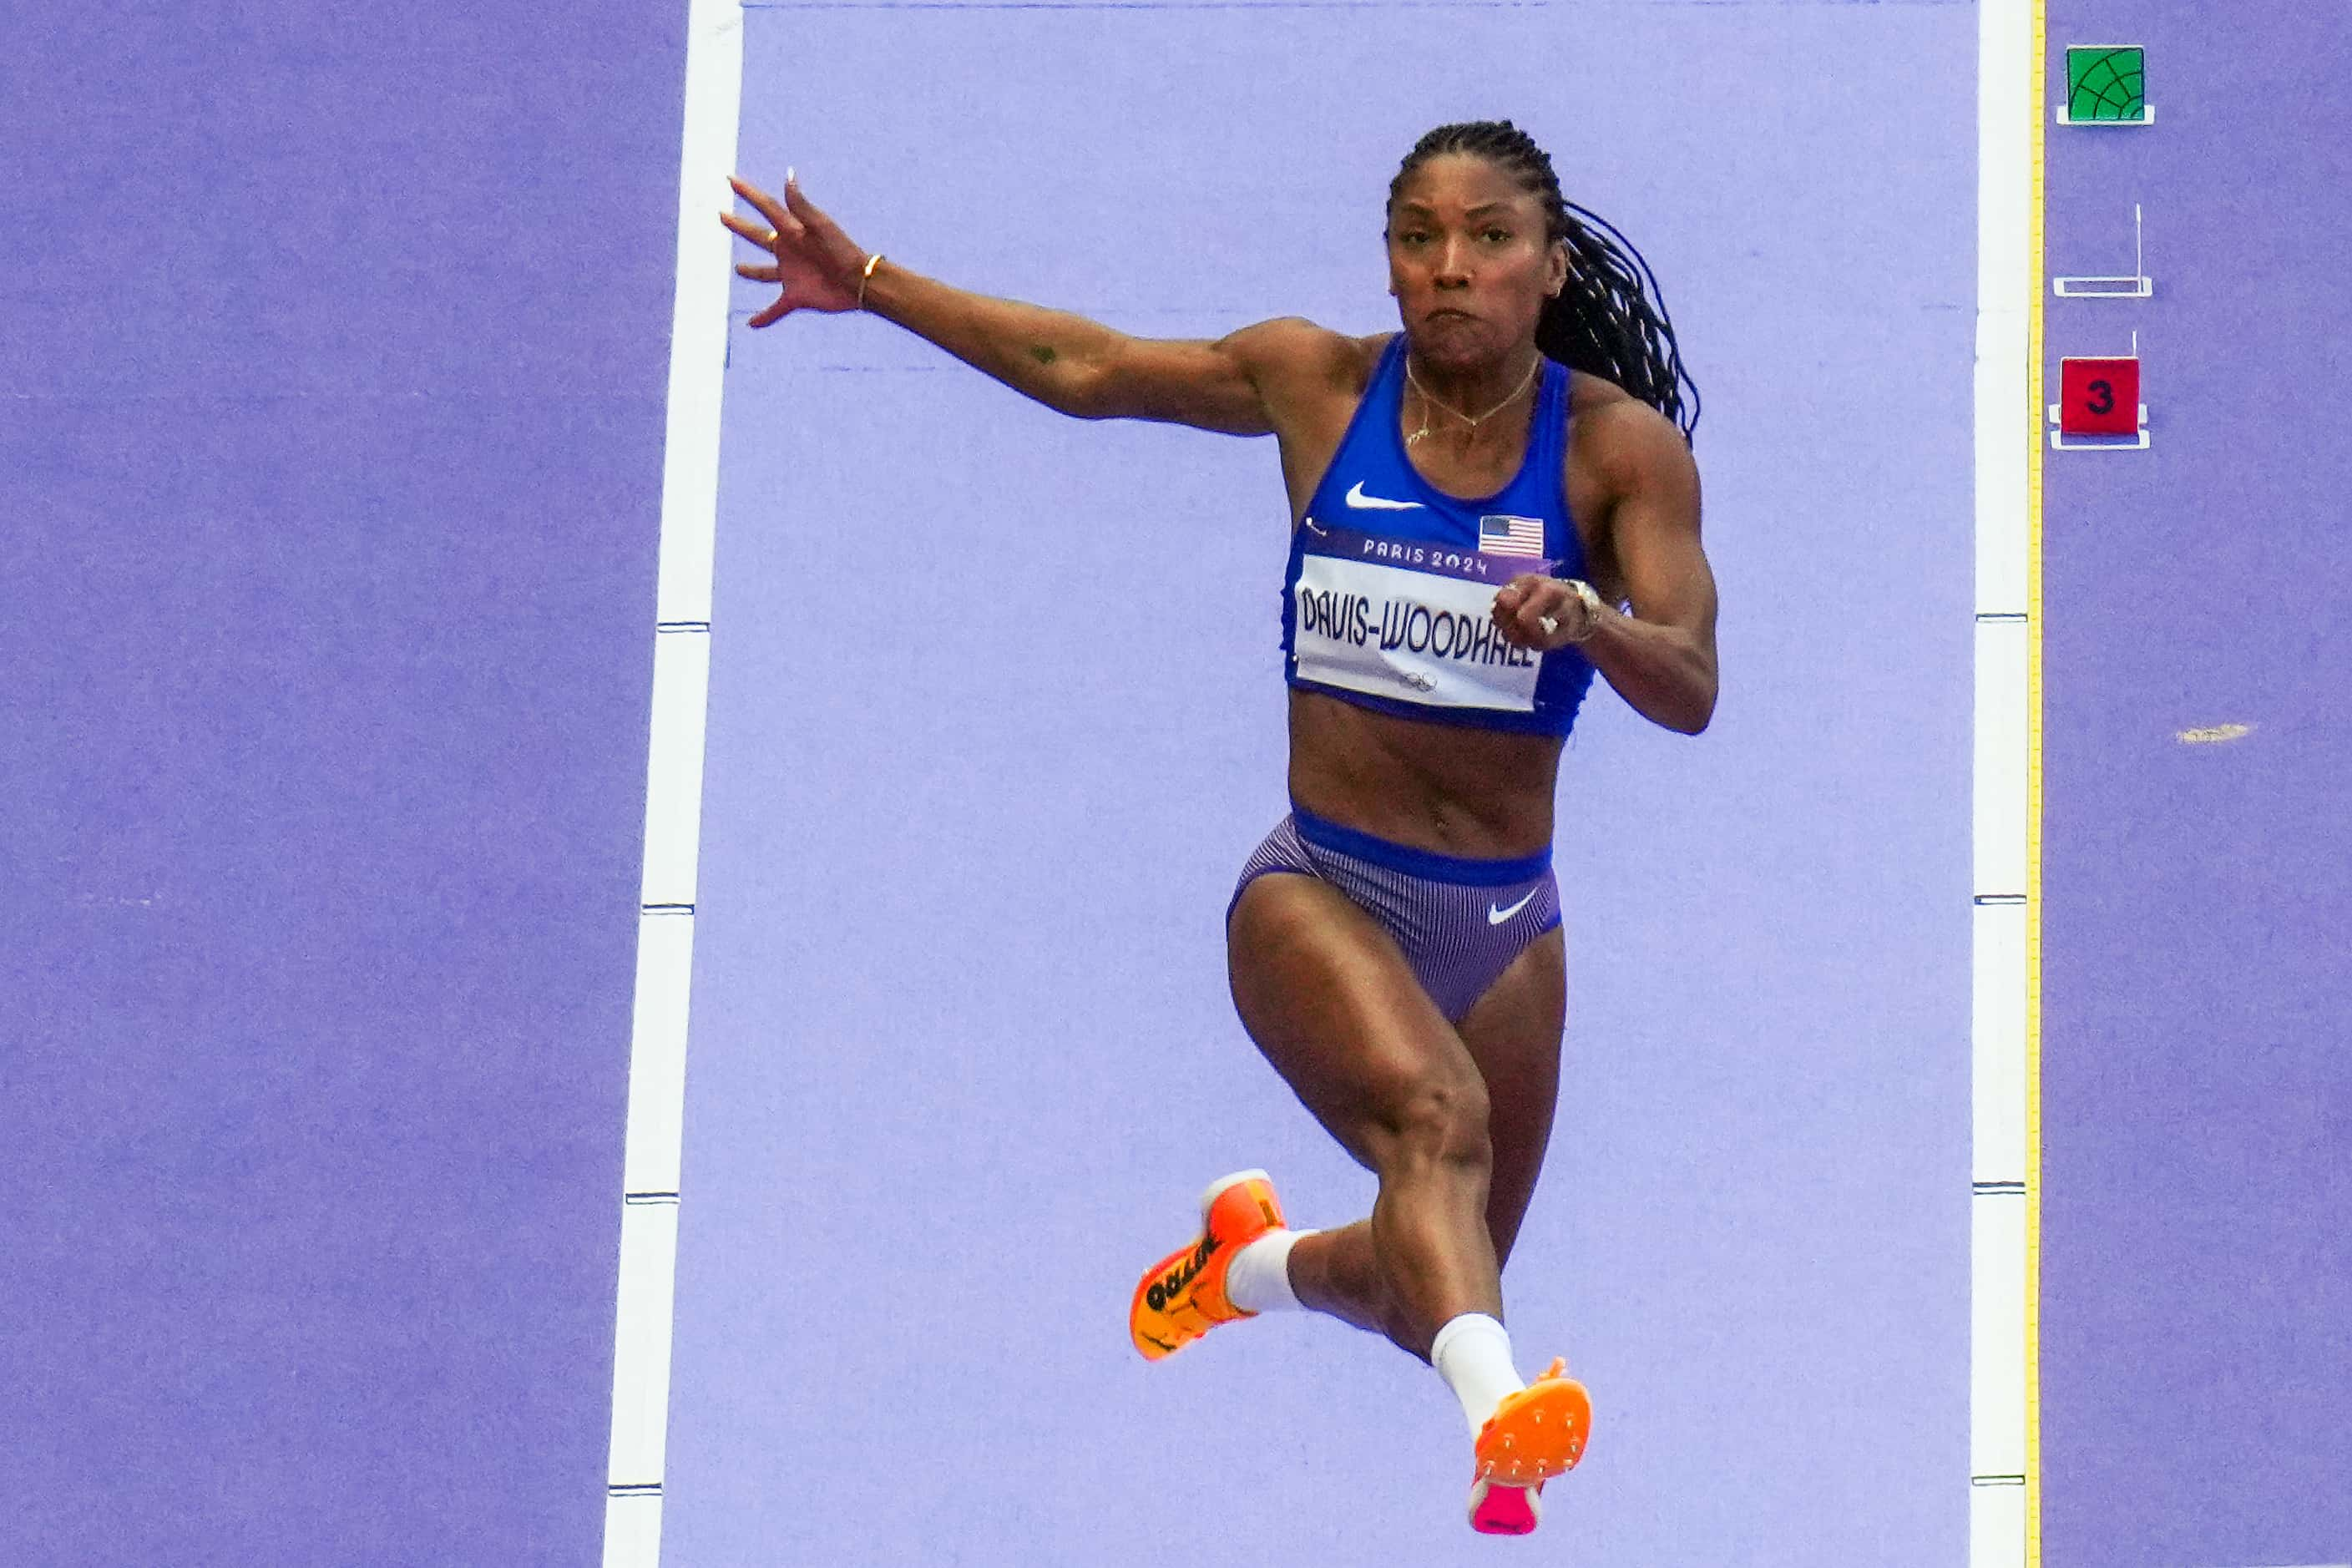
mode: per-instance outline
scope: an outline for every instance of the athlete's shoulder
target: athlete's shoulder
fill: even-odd
[[[1692,465],[1691,451],[1680,427],[1661,411],[1603,377],[1571,369],[1570,426],[1576,455],[1619,480],[1631,479],[1662,466],[1685,469]]]
[[[1281,317],[1239,329],[1220,342],[1219,347],[1237,359],[1261,385],[1271,383],[1299,386],[1336,386],[1361,392],[1390,333],[1366,338],[1345,334],[1302,317]]]
[[[1625,403],[1637,401],[1619,384],[1602,376],[1570,367],[1567,370],[1570,380],[1570,400],[1573,410],[1580,416],[1596,413],[1604,408]]]

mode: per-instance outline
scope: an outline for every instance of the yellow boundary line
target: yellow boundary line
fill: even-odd
[[[2046,451],[2044,394],[2045,163],[2049,102],[2046,0],[2032,0],[2032,89],[2027,97],[2033,119],[2029,226],[2030,298],[2028,354],[2030,455],[2027,473],[2028,754],[2026,932],[2025,1106],[2025,1557],[2027,1568],[2042,1564],[2042,1419],[2039,1351],[2042,1226],[2042,893],[2043,787],[2043,467]]]

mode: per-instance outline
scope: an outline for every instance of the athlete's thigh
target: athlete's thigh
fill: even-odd
[[[1458,1035],[1485,1080],[1489,1097],[1493,1165],[1488,1206],[1489,1228],[1499,1262],[1508,1258],[1540,1173],[1554,1120],[1565,1017],[1565,957],[1563,931],[1557,926],[1521,952],[1457,1024]]]
[[[1229,972],[1236,1011],[1263,1054],[1316,1118],[1360,1163],[1377,1171],[1383,1134],[1394,1126],[1411,1097],[1438,1083],[1475,1093],[1477,1070],[1461,1038],[1427,996],[1393,939],[1364,910],[1330,885],[1303,874],[1276,872],[1254,878],[1240,897],[1228,925]]]

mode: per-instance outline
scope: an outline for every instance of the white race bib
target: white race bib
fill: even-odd
[[[1433,545],[1381,542],[1380,552],[1439,565],[1438,573],[1370,558],[1305,553],[1295,587],[1293,646],[1298,679],[1349,690],[1433,707],[1532,711],[1541,656],[1507,640],[1490,616],[1496,591],[1513,574],[1543,563],[1493,563],[1471,552]],[[1466,568],[1490,579],[1439,574]]]

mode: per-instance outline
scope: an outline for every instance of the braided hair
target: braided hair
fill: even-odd
[[[1431,158],[1454,153],[1486,157],[1541,200],[1546,212],[1549,239],[1565,241],[1570,255],[1567,285],[1541,311],[1534,337],[1539,351],[1556,361],[1610,381],[1662,412],[1683,430],[1686,444],[1695,433],[1700,407],[1697,389],[1683,364],[1656,279],[1630,241],[1599,216],[1565,199],[1549,158],[1527,133],[1507,120],[1445,124],[1426,133],[1406,156],[1389,190],[1392,207],[1408,175]]]

